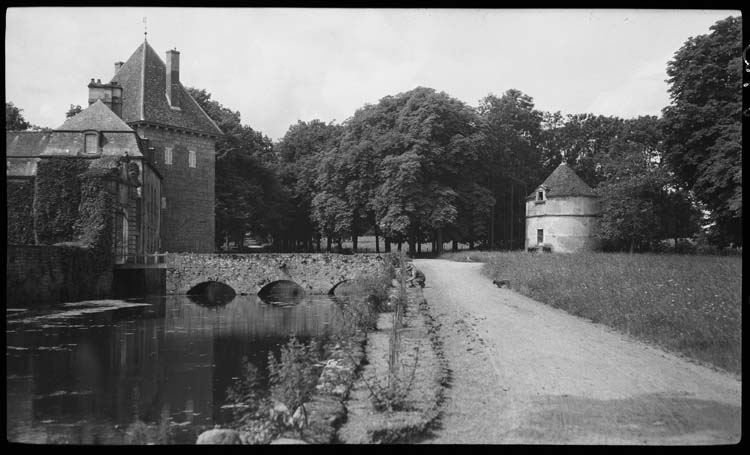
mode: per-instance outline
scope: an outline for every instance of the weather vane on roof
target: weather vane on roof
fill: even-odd
[[[143,18],[144,28],[144,41],[147,41],[147,17],[144,16]]]

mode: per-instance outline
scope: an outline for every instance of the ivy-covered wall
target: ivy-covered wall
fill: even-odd
[[[39,161],[33,192],[33,216],[38,245],[32,247],[33,240],[23,245],[9,246],[6,281],[8,306],[26,307],[43,302],[58,302],[107,297],[111,295],[114,257],[114,213],[118,207],[117,186],[121,176],[118,160],[108,157],[95,160],[68,158],[45,158]],[[13,211],[20,213],[20,208]]]
[[[7,224],[8,228],[7,237],[8,244],[35,244],[34,236],[33,217],[34,183],[33,179],[9,179],[6,181],[7,195]]]
[[[89,159],[62,157],[48,157],[39,161],[35,181],[34,210],[35,227],[38,243],[46,245],[77,240],[74,229],[78,220],[78,211],[81,199],[81,188],[79,175],[88,169],[91,163]]]

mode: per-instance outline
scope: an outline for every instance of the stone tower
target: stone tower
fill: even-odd
[[[573,252],[594,249],[598,245],[594,236],[598,223],[599,211],[598,196],[564,161],[552,173],[549,177],[526,198],[526,237],[525,246],[527,250],[531,248],[550,248],[554,252]]]
[[[214,184],[215,180],[215,142],[222,132],[185,89],[180,81],[180,53],[176,50],[166,51],[166,64],[145,40],[125,62],[115,62],[115,75],[108,84],[92,83],[90,87],[90,102],[96,101],[99,93],[110,94],[115,112],[147,142],[147,157],[163,177],[161,200],[161,250],[172,252],[213,252],[215,248]]]

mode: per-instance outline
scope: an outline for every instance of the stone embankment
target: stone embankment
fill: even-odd
[[[364,358],[364,334],[360,333],[349,339],[336,344],[322,369],[313,398],[305,404],[308,424],[301,430],[290,430],[283,432],[274,439],[271,433],[271,421],[282,421],[287,428],[292,428],[304,419],[300,408],[293,413],[281,403],[277,403],[269,412],[269,420],[254,428],[242,427],[238,429],[216,428],[200,434],[195,444],[269,444],[331,444],[337,442],[337,429],[346,417],[346,409],[343,404],[348,395],[358,369]]]
[[[448,384],[450,373],[442,353],[442,347],[421,288],[406,288],[406,306],[399,335],[398,352],[398,371],[394,377],[405,394],[396,409],[376,410],[373,398],[387,383],[389,371],[388,362],[394,312],[380,313],[376,329],[367,334],[359,332],[354,336],[333,346],[330,355],[323,366],[313,398],[306,405],[308,424],[302,430],[292,429],[272,437],[270,421],[281,420],[286,428],[292,428],[303,419],[299,409],[293,413],[279,402],[270,411],[269,421],[256,428],[223,429],[217,428],[201,433],[196,444],[321,444],[344,443],[350,444],[415,442],[436,424],[445,388]],[[389,298],[389,306],[394,307],[400,296],[398,283],[395,279]]]
[[[368,362],[353,387],[346,405],[348,413],[347,421],[339,431],[340,442],[351,444],[396,443],[415,442],[427,433],[437,422],[445,388],[448,384],[450,373],[442,354],[442,347],[428,310],[428,304],[423,298],[421,288],[406,288],[407,305],[399,335],[398,368],[393,380],[398,381],[398,389],[405,392],[405,399],[396,409],[377,411],[373,403],[373,394],[386,394],[389,369],[388,361],[394,313],[381,313],[376,330],[371,332],[367,336],[366,355]]]

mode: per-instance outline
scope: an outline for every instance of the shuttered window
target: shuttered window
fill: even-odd
[[[164,155],[165,164],[171,165],[173,163],[173,159],[172,148],[166,146],[165,151],[165,157]]]
[[[196,166],[196,152],[191,150],[190,152],[189,150],[189,167],[195,168]]]
[[[85,153],[90,154],[98,153],[98,135],[91,133],[85,135]]]

